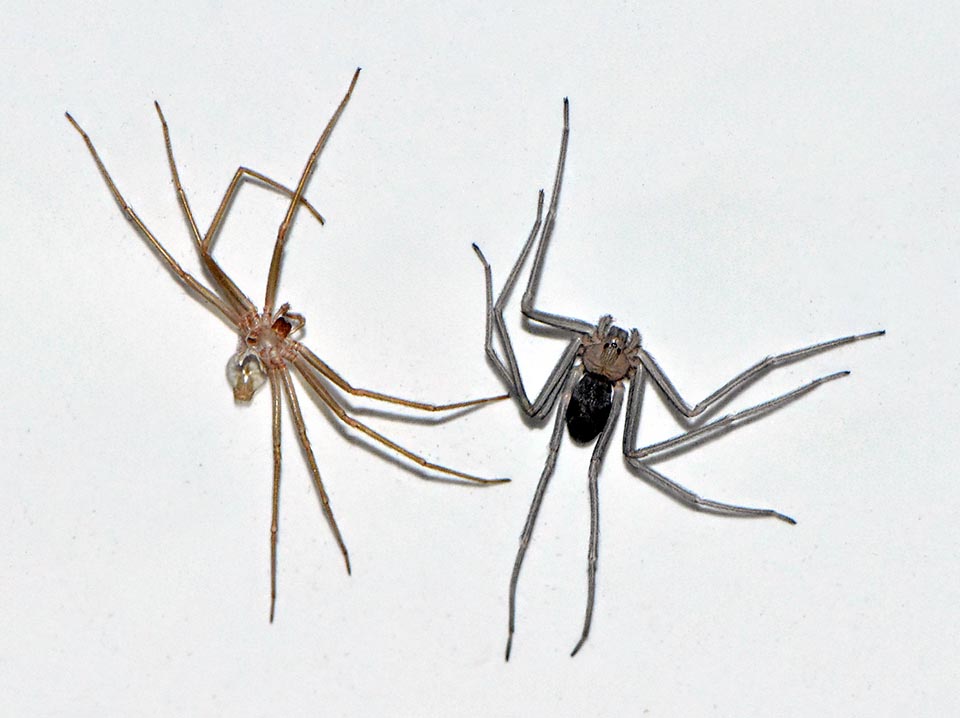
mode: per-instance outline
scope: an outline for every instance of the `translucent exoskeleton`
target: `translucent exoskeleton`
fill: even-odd
[[[487,304],[485,349],[490,360],[526,415],[544,421],[556,406],[557,412],[547,457],[522,533],[509,585],[509,615],[506,657],[509,661],[515,627],[516,595],[520,571],[549,479],[553,472],[565,424],[572,438],[581,444],[596,441],[588,469],[590,513],[587,600],[582,633],[571,654],[575,656],[588,637],[594,607],[599,529],[598,473],[624,399],[625,384],[629,384],[622,449],[629,465],[642,478],[691,508],[721,515],[747,517],[773,517],[794,525],[795,520],[775,510],[732,505],[704,498],[654,470],[649,463],[656,455],[688,447],[758,418],[794,400],[825,383],[850,374],[846,370],[823,376],[780,396],[708,422],[696,423],[697,418],[725,403],[772,369],[848,343],[883,335],[883,330],[839,338],[764,358],[736,376],[697,404],[686,401],[643,345],[637,328],[627,331],[614,325],[608,314],[595,323],[546,312],[535,307],[535,296],[546,250],[553,230],[564,169],[569,131],[569,102],[564,98],[561,147],[549,207],[543,217],[544,192],[539,193],[535,222],[498,298],[494,302],[491,267],[478,247],[473,246],[485,270]],[[503,316],[504,306],[535,243],[537,249],[520,307],[526,318],[569,333],[571,339],[540,391],[532,401],[526,392]],[[690,422],[689,430],[669,439],[638,448],[637,436],[645,383],[649,378],[682,420]],[[503,357],[494,348],[494,333],[501,340]]]
[[[276,576],[281,464],[281,406],[284,395],[322,507],[349,573],[349,555],[336,521],[310,444],[291,373],[292,368],[339,421],[428,470],[478,484],[502,483],[508,479],[486,479],[434,463],[403,447],[349,415],[336,396],[337,391],[430,412],[464,409],[503,399],[508,395],[444,404],[430,404],[354,387],[295,337],[306,323],[286,302],[277,307],[277,292],[286,239],[297,211],[302,206],[323,224],[323,218],[303,196],[317,161],[359,78],[358,68],[347,91],[313,149],[293,191],[262,174],[242,166],[237,169],[206,232],[201,235],[176,169],[168,126],[158,103],[154,103],[161,125],[172,182],[206,274],[213,284],[211,290],[182,268],[121,195],[89,137],[68,112],[66,117],[81,135],[109,189],[125,215],[188,292],[226,320],[238,333],[238,350],[228,361],[227,376],[237,402],[250,402],[258,388],[269,383],[272,400],[273,484],[270,535],[270,620],[273,621],[276,598]],[[262,309],[258,308],[226,274],[212,256],[212,245],[240,182],[249,179],[291,198],[275,240]]]

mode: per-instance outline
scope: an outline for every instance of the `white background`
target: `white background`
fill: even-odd
[[[956,4],[792,3],[593,3],[594,9],[496,4],[301,3],[233,9],[214,2],[49,6],[6,2],[0,64],[0,289],[3,301],[0,530],[0,692],[8,715],[946,715],[958,711],[957,342],[960,143]],[[774,372],[729,407],[739,409],[841,368],[853,373],[769,417],[657,467],[708,498],[780,509],[800,523],[720,518],[688,510],[632,475],[619,455],[619,431],[601,476],[601,550],[596,613],[589,642],[572,660],[585,600],[588,451],[565,442],[522,575],[514,656],[505,664],[507,585],[517,540],[546,450],[549,428],[530,425],[506,402],[442,424],[409,424],[365,412],[359,417],[434,460],[514,483],[482,489],[433,481],[341,434],[302,389],[311,439],[354,564],[346,576],[285,413],[278,616],[269,626],[270,403],[265,391],[250,407],[235,407],[222,370],[237,341],[222,322],[183,292],[119,212],[64,109],[86,127],[125,196],[176,257],[200,271],[170,183],[153,99],[165,107],[185,187],[204,228],[240,163],[292,185],[358,64],[364,72],[307,193],[329,220],[321,229],[302,213],[292,234],[279,295],[308,317],[306,343],[357,385],[427,400],[454,401],[502,391],[482,352],[483,276],[469,243],[481,243],[501,283],[533,220],[536,190],[551,183],[560,139],[562,96],[571,97],[571,146],[556,232],[541,286],[541,307],[592,320],[607,311],[634,327],[688,400],[697,401],[758,358],[837,336],[885,327],[889,334]],[[241,190],[215,251],[227,271],[258,301],[284,200],[249,184]],[[509,313],[528,386],[542,381],[563,344],[522,330],[515,300]],[[655,392],[649,390],[641,436],[664,439],[680,430]]]

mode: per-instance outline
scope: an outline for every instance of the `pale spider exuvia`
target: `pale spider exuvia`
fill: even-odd
[[[599,524],[597,481],[600,465],[621,407],[625,381],[630,384],[623,436],[623,452],[629,465],[646,481],[694,509],[725,515],[753,517],[774,517],[794,525],[795,520],[774,510],[744,507],[705,499],[654,470],[647,462],[655,455],[687,448],[774,410],[826,382],[850,374],[844,370],[814,380],[787,393],[757,405],[690,428],[676,437],[638,448],[636,444],[644,388],[647,375],[683,420],[693,420],[727,401],[771,369],[844,344],[885,334],[879,331],[836,339],[762,359],[695,405],[687,403],[651,355],[642,347],[638,329],[627,331],[614,325],[611,315],[602,316],[597,324],[546,312],[533,307],[545,252],[553,229],[566,156],[569,127],[569,103],[564,99],[561,147],[547,216],[543,221],[544,191],[539,192],[535,224],[495,303],[493,297],[491,267],[477,245],[473,246],[485,270],[487,306],[485,347],[487,355],[527,416],[543,421],[559,403],[548,454],[522,533],[509,587],[509,621],[505,659],[509,660],[515,625],[516,593],[519,574],[548,481],[553,472],[565,422],[572,438],[579,443],[596,442],[589,465],[590,533],[588,555],[588,592],[582,635],[570,655],[575,655],[588,637],[594,604]],[[529,401],[503,317],[504,305],[543,225],[521,306],[522,314],[527,318],[573,335],[535,400]],[[493,343],[494,330],[502,343],[505,361],[497,354]]]
[[[160,120],[173,184],[204,268],[218,291],[211,291],[183,269],[165,249],[120,194],[87,134],[69,114],[65,115],[84,140],[102,176],[124,213],[185,287],[227,321],[238,332],[239,348],[228,362],[227,373],[236,402],[247,403],[264,383],[270,384],[272,402],[273,487],[270,538],[270,620],[273,620],[276,597],[276,573],[280,474],[281,468],[281,395],[285,395],[325,515],[350,573],[348,552],[335,519],[310,444],[290,370],[291,366],[336,418],[424,468],[481,484],[501,483],[508,479],[485,479],[427,461],[350,416],[337,399],[327,382],[350,394],[431,412],[464,409],[504,398],[508,395],[440,405],[409,400],[354,387],[293,336],[304,327],[305,320],[285,303],[275,309],[277,289],[286,238],[297,209],[301,204],[322,223],[322,217],[302,196],[320,154],[349,99],[359,76],[358,68],[347,91],[310,154],[294,192],[260,173],[241,166],[237,169],[206,233],[201,236],[176,169],[167,123],[158,103],[154,104]],[[211,254],[212,244],[240,182],[248,177],[291,198],[275,240],[262,310],[257,307],[224,272]]]

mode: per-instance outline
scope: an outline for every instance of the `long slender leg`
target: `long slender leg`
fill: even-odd
[[[172,177],[181,206],[202,260],[212,276],[227,296],[231,298],[238,309],[249,311],[255,309],[254,305],[227,275],[212,257],[210,249],[213,240],[220,227],[229,205],[242,180],[248,178],[254,179],[289,197],[293,196],[294,192],[263,174],[242,166],[237,169],[223,197],[216,213],[206,233],[202,238],[181,182],[174,158],[168,124],[158,102],[154,102],[161,124],[165,146]],[[301,197],[300,203],[323,225],[324,220],[317,210],[305,199]]]
[[[527,317],[545,324],[581,333],[589,334],[595,328],[592,323],[539,310],[534,307],[536,290],[539,283],[543,260],[556,220],[557,206],[561,187],[566,155],[569,132],[569,105],[568,98],[563,99],[563,127],[560,152],[549,207],[540,240],[528,280],[527,286],[521,302],[521,311]]]
[[[500,374],[514,389],[526,412],[530,403],[525,391],[512,344],[503,317],[503,310],[516,282],[520,271],[532,247],[542,223],[544,193],[542,189],[538,193],[538,200],[535,220],[527,239],[507,278],[495,303],[493,299],[492,278],[492,269],[476,242],[472,246],[484,269],[486,306],[485,337],[485,348],[488,357]],[[507,362],[505,366],[495,349],[493,339],[494,324],[503,346]]]
[[[792,525],[796,523],[795,519],[771,509],[763,509],[746,507],[719,502],[703,498],[659,473],[639,460],[628,458],[628,462],[655,485],[695,509],[722,515],[750,517],[774,517]]]
[[[241,182],[247,178],[263,184],[290,198],[294,196],[294,191],[258,172],[241,165],[236,171],[224,195],[211,223],[203,237],[201,248],[208,252],[215,236],[219,229],[228,208]],[[300,204],[307,209],[322,226],[326,222],[316,208],[305,199],[301,197]]]
[[[281,387],[276,370],[271,370],[268,375],[271,389],[272,409],[273,480],[272,497],[272,514],[270,534],[271,592],[269,622],[273,622],[277,591],[276,590],[278,529],[279,515],[279,496],[281,468]]]
[[[624,453],[629,464],[639,472],[643,478],[680,501],[695,509],[722,515],[752,517],[773,517],[795,525],[795,520],[774,510],[747,507],[719,502],[703,498],[654,470],[638,459],[630,456],[637,434],[643,397],[643,386],[645,379],[642,371],[638,369],[637,373],[631,382],[628,398],[623,439]]]
[[[301,358],[296,358],[293,363],[306,383],[316,392],[318,396],[333,412],[338,419],[345,424],[357,430],[421,466],[427,469],[454,476],[480,484],[492,484],[508,482],[507,478],[486,479],[452,469],[429,461],[397,444],[388,438],[348,415],[317,376],[311,371],[310,366]]]
[[[256,310],[251,300],[247,297],[227,275],[213,258],[203,250],[203,242],[186,195],[181,183],[175,161],[168,126],[159,104],[155,101],[155,108],[160,119],[166,152],[173,182],[183,212],[189,226],[202,261],[213,279],[233,305],[239,314]]]
[[[364,389],[354,387],[305,346],[299,345],[299,352],[311,366],[341,389],[353,395],[396,404],[428,412],[436,412],[467,408],[505,399],[510,395],[505,395],[439,405],[410,400]]]
[[[573,389],[582,375],[582,370],[578,367],[570,375],[560,399],[553,432],[551,436],[547,458],[538,483],[520,538],[520,542],[510,580],[509,595],[508,639],[505,652],[505,660],[509,661],[515,629],[516,599],[518,581],[521,568],[532,534],[538,513],[550,478],[553,473],[564,430],[565,416]]]
[[[473,247],[484,268],[486,292],[486,314],[485,347],[487,356],[517,398],[523,411],[532,417],[540,419],[548,414],[556,399],[563,378],[573,364],[580,346],[580,337],[576,336],[567,346],[534,401],[530,401],[523,384],[515,354],[503,317],[503,306],[539,226],[543,195],[541,191],[538,207],[538,216],[524,249],[514,266],[495,305],[492,296],[492,272],[489,264],[477,245]],[[506,355],[506,366],[496,352],[493,342],[494,322]]]
[[[885,331],[881,330],[862,334],[848,336],[820,343],[781,354],[766,357],[735,377],[693,407],[685,401],[651,355],[645,349],[640,349],[640,360],[664,394],[680,413],[688,418],[692,418],[702,413],[715,404],[741,390],[773,368],[804,359],[812,355],[854,342],[884,335]]]
[[[331,508],[328,496],[325,490],[306,430],[295,389],[288,370],[284,368],[279,372],[284,391],[288,399],[300,442],[305,454],[321,502],[322,510],[333,532],[345,562],[347,573],[351,573],[350,561],[346,547]]]
[[[69,113],[65,113],[66,118],[82,137],[97,166],[100,173],[121,209],[128,219],[159,255],[173,273],[188,290],[223,315],[234,327],[238,326],[239,318],[237,312],[213,292],[199,282],[190,274],[184,270],[155,237],[120,193],[105,167],[90,138]]]
[[[316,162],[342,112],[346,107],[359,76],[360,68],[357,68],[347,91],[311,153],[302,174],[285,216],[279,227],[269,271],[265,295],[264,312],[272,315],[281,266],[284,246],[290,226]]]
[[[236,171],[223,197],[212,222],[202,240],[185,196],[181,199],[188,221],[191,226],[198,249],[208,250],[211,239],[210,233],[219,227],[227,208],[241,181],[245,179],[255,180],[291,198],[295,192],[290,189],[261,173],[240,165]],[[155,107],[160,120],[169,161],[178,195],[184,194],[175,165],[168,125],[159,103],[155,101]],[[303,197],[299,202],[323,225],[325,220],[312,204]]]
[[[723,416],[705,425],[666,440],[635,449],[625,453],[630,458],[649,458],[665,451],[679,449],[686,445],[732,429],[759,418],[799,398],[824,383],[849,375],[850,371],[841,371],[814,380],[782,395],[730,415]]]
[[[596,574],[598,558],[599,523],[598,476],[602,460],[611,440],[613,426],[619,415],[623,397],[623,385],[619,382],[615,388],[613,402],[608,419],[603,431],[600,435],[593,451],[588,471],[590,503],[590,539],[588,555],[588,594],[582,635],[571,653],[571,657],[577,653],[587,639],[591,625],[595,598]]]

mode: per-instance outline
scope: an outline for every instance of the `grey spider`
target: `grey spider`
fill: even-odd
[[[161,244],[119,192],[88,135],[68,112],[65,116],[82,137],[98,169],[121,210],[172,273],[191,294],[221,316],[238,334],[238,349],[228,362],[227,373],[237,403],[250,403],[255,392],[267,382],[270,386],[272,402],[273,487],[270,535],[270,598],[269,619],[273,622],[276,596],[281,460],[281,401],[285,396],[323,511],[350,574],[349,554],[336,521],[310,444],[291,373],[292,368],[338,421],[362,433],[423,468],[479,484],[501,483],[508,479],[485,479],[428,461],[350,416],[337,396],[337,390],[353,395],[430,412],[463,409],[506,398],[501,396],[440,405],[430,404],[354,387],[295,337],[306,324],[303,316],[292,311],[288,302],[275,307],[285,243],[297,209],[302,205],[322,224],[323,219],[302,195],[328,138],[351,96],[361,70],[357,69],[346,93],[311,152],[294,191],[261,174],[239,166],[206,233],[201,235],[181,183],[174,159],[168,126],[158,103],[154,103],[161,125],[173,185],[204,269],[215,286],[212,291],[183,269]],[[291,198],[277,233],[267,280],[263,309],[259,309],[226,274],[212,255],[212,245],[241,181],[252,179]]]
[[[487,299],[485,349],[490,360],[525,413],[536,420],[545,420],[555,406],[557,413],[546,459],[522,533],[510,581],[508,638],[504,657],[509,660],[515,628],[516,594],[520,570],[549,479],[553,473],[565,423],[572,438],[581,444],[596,440],[589,465],[590,533],[588,555],[588,594],[582,633],[570,656],[577,654],[589,635],[594,605],[599,531],[598,472],[623,402],[624,382],[629,384],[623,441],[623,455],[642,478],[692,508],[716,514],[749,517],[773,517],[794,525],[795,520],[777,511],[728,504],[703,498],[651,468],[646,461],[656,455],[685,448],[759,417],[800,397],[823,383],[848,375],[846,370],[823,376],[780,396],[698,426],[669,439],[641,447],[636,446],[644,388],[648,375],[679,416],[691,421],[722,404],[773,368],[852,342],[883,335],[883,330],[839,338],[762,359],[693,406],[685,400],[651,355],[642,346],[638,329],[627,331],[614,325],[611,315],[603,315],[597,324],[539,310],[534,305],[543,260],[554,226],[567,149],[569,130],[569,101],[565,98],[560,152],[548,212],[543,219],[544,191],[539,192],[535,224],[495,303],[493,297],[491,266],[475,243],[473,247],[484,267]],[[573,335],[534,401],[526,393],[503,315],[504,305],[539,234],[539,242],[521,304],[522,314],[529,319]],[[502,343],[505,360],[498,355],[494,346],[494,331]]]

